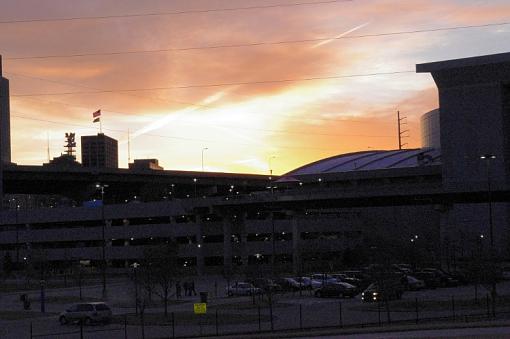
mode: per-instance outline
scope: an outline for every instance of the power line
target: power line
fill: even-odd
[[[0,24],[15,24],[24,23],[47,22],[58,22],[84,20],[101,20],[123,18],[148,17],[155,16],[181,15],[192,14],[199,14],[219,12],[226,12],[277,8],[317,5],[351,2],[355,0],[326,0],[324,1],[304,2],[284,4],[276,4],[255,6],[237,7],[230,7],[211,9],[185,10],[181,11],[165,12],[141,13],[112,15],[96,16],[74,17],[47,19],[42,18],[40,19],[19,19],[0,21]]]
[[[110,93],[121,92],[130,92],[153,91],[177,89],[204,88],[234,86],[245,85],[253,85],[277,83],[314,81],[323,80],[330,80],[347,78],[368,77],[375,76],[394,75],[414,73],[416,72],[413,70],[407,70],[403,71],[381,72],[342,75],[338,75],[319,77],[296,78],[290,79],[262,80],[258,81],[237,82],[225,83],[199,84],[184,85],[165,87],[144,88],[126,89],[115,89],[91,91],[58,92],[38,93],[14,94],[10,96],[14,97],[46,96],[63,95],[88,94]]]
[[[416,34],[423,33],[467,29],[493,27],[498,26],[509,25],[510,22],[501,22],[499,23],[491,23],[479,25],[473,25],[459,26],[403,31],[357,35],[349,35],[340,37],[288,40],[268,42],[259,42],[235,44],[228,44],[205,46],[196,46],[177,48],[155,49],[142,50],[144,49],[125,51],[103,52],[68,54],[61,54],[33,56],[6,57],[4,60],[18,60],[41,59],[64,58],[75,58],[97,56],[108,56],[153,53],[176,52],[181,52],[199,50],[251,47],[288,44],[305,43],[311,43],[332,40],[354,39],[400,35]]]
[[[188,141],[214,143],[226,143],[223,141],[214,140],[208,139],[199,139],[195,138],[179,137],[164,135],[148,133],[144,133],[143,136],[146,136],[162,138]],[[87,129],[94,129],[94,128],[83,125],[78,124],[66,123],[49,120],[34,118],[29,117],[20,115],[10,115],[13,117],[21,119],[30,120],[55,124],[69,126],[81,127]],[[295,149],[301,150],[304,149],[316,150],[325,151],[337,151],[337,149],[330,148],[308,147],[303,147],[283,145],[277,145],[276,148]],[[104,130],[112,131],[113,132],[126,133],[126,130],[121,130],[106,128],[103,127]],[[236,146],[237,145],[253,146],[253,144],[238,142],[236,142]],[[13,112],[22,113],[17,111],[13,110]]]
[[[222,109],[221,107],[213,106],[209,104],[207,105],[173,100],[156,98],[155,97],[130,93],[120,93],[118,94],[129,96],[149,99],[166,103],[175,103],[183,105],[198,107],[207,109],[218,110]],[[75,83],[60,81],[26,75],[18,73],[9,73],[7,74],[18,76],[59,84],[75,87],[80,87],[100,91],[101,89]],[[333,122],[343,122],[366,123],[364,120],[346,119],[340,119],[316,117],[304,119],[299,119],[287,114],[272,113],[274,114],[288,118],[292,118],[292,120],[299,120],[304,121],[315,120]],[[19,97],[22,99],[27,99],[39,101],[52,104],[57,104],[77,107],[81,108],[90,109],[90,107],[80,106],[61,102],[44,100],[30,96]],[[106,110],[113,113],[129,114],[125,112],[118,112],[110,110]]]
[[[257,131],[271,133],[283,134],[306,135],[326,136],[337,137],[353,137],[376,138],[392,138],[395,136],[389,135],[375,135],[353,134],[344,134],[322,133],[316,133],[307,131],[305,132],[293,131],[264,129],[235,126],[229,125],[209,124],[200,122],[201,125],[210,126],[227,129],[238,129],[252,131]],[[57,121],[34,118],[29,117],[25,116],[13,115],[13,116],[18,118],[37,121],[58,124],[80,127],[89,128],[83,125],[66,123],[57,122]],[[123,130],[109,129],[111,131],[126,133]],[[192,122],[186,121],[182,121],[189,124]],[[126,114],[126,113],[117,112],[117,113]]]

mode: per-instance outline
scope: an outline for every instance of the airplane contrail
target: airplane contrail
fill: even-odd
[[[141,135],[160,128],[181,117],[183,114],[193,112],[201,109],[201,107],[193,106],[177,111],[172,112],[161,118],[153,122],[134,132],[131,136],[132,140],[133,139]],[[201,105],[211,104],[219,100],[226,94],[224,91],[220,91],[204,99],[201,103]]]
[[[325,40],[318,43],[311,47],[312,48],[316,48],[323,45],[330,43],[344,36],[362,28],[368,25],[371,22],[366,22],[366,23],[359,25],[347,31],[342,33],[335,37],[331,39]]]

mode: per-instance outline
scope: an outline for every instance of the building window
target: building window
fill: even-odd
[[[202,238],[202,242],[205,243],[223,243],[224,239],[224,235],[223,234],[219,234],[217,235],[203,235]]]
[[[204,257],[204,265],[207,266],[223,266],[224,260],[223,256],[213,256],[211,257]]]

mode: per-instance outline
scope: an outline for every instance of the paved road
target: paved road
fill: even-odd
[[[450,329],[428,330],[395,332],[354,334],[350,335],[342,335],[320,336],[321,339],[331,339],[335,338],[350,339],[382,339],[405,338],[420,338],[424,339],[447,338],[468,338],[472,339],[477,338],[505,339],[510,337],[510,327],[484,327],[480,328],[472,328]]]

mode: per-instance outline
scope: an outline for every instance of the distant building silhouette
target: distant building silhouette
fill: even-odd
[[[80,168],[83,166],[78,162],[76,161],[75,157],[66,154],[62,154],[61,156],[55,157],[47,163],[43,164],[44,167],[54,167],[63,170],[76,168]]]
[[[439,109],[435,109],[426,113],[420,118],[421,136],[422,144],[422,148],[432,148],[439,149],[441,148],[440,137],[440,114]]]
[[[3,77],[2,76],[2,61],[0,55],[0,139],[1,157],[4,163],[10,163],[11,161],[10,129],[10,110],[9,87],[9,80]]]
[[[129,169],[134,170],[164,170],[163,166],[159,166],[158,159],[135,159],[133,163],[129,163]]]
[[[88,168],[118,168],[118,141],[101,133],[96,134],[98,135],[90,136],[81,136],[82,158],[82,166]]]

